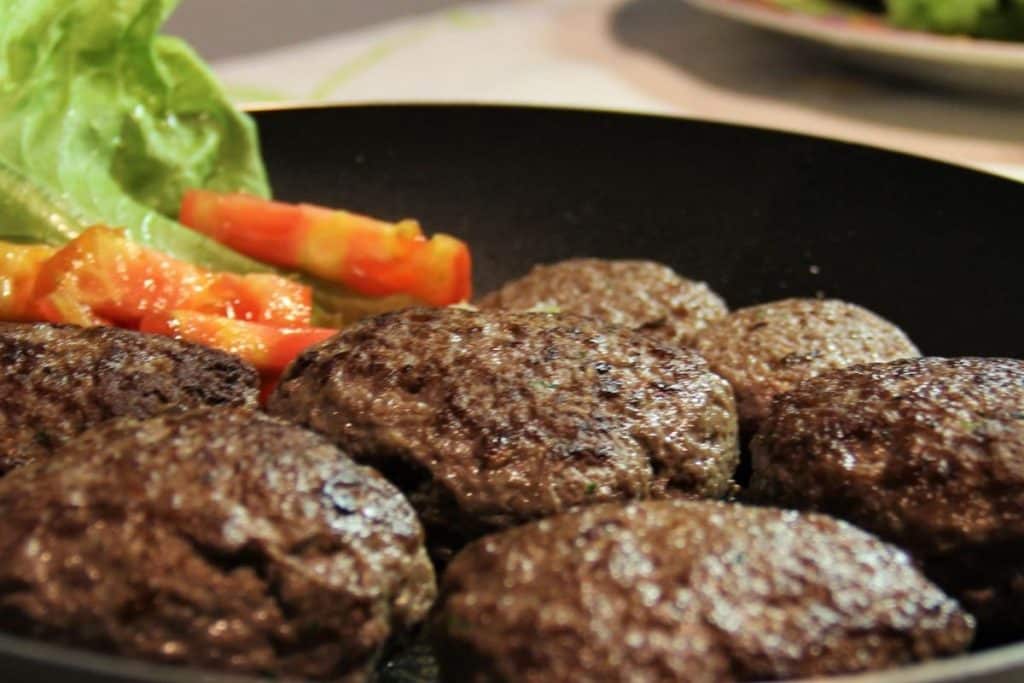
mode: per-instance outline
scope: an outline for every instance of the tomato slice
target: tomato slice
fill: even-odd
[[[197,189],[185,193],[179,216],[182,223],[248,256],[283,267],[300,269],[329,281],[339,283],[364,295],[379,296],[406,294],[432,305],[447,305],[470,299],[471,294],[471,255],[465,242],[440,233],[428,239],[416,221],[389,223],[354,213],[307,204],[288,204],[241,194],[223,194]]]
[[[44,245],[28,245],[0,242],[0,320],[20,321],[32,319],[33,315],[30,310],[38,275],[44,263],[56,253],[56,248]]]
[[[185,262],[129,241],[121,232],[107,227],[95,226],[87,230],[59,250],[41,265],[35,284],[34,312],[45,320],[89,324],[105,321],[125,327],[136,327],[143,317],[155,313],[181,309],[192,309],[205,313],[272,325],[309,326],[312,314],[312,291],[310,287],[275,274],[255,274],[211,273]]]
[[[147,315],[142,321],[140,331],[161,334],[220,349],[239,356],[254,366],[266,376],[279,375],[291,361],[305,349],[336,334],[336,329],[306,327],[278,327],[185,310],[177,310]]]
[[[121,326],[134,327],[146,313],[170,309],[200,290],[204,284],[205,273],[196,267],[127,240],[120,231],[101,226],[93,226],[63,247],[43,264],[36,282],[37,309],[44,312],[63,311],[58,317],[63,317],[73,302],[79,308],[87,308],[96,316]]]
[[[278,326],[310,326],[312,317],[312,289],[298,282],[272,274],[256,274],[240,275],[232,273],[216,273],[210,275],[201,289],[182,303],[179,308],[240,320]]]

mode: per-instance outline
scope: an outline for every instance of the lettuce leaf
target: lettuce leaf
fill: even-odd
[[[59,245],[71,239],[82,231],[87,225],[76,209],[57,197],[47,192],[17,171],[0,161],[0,237],[3,241],[25,243],[40,243]]]
[[[248,116],[234,109],[209,70],[183,41],[157,33],[178,0],[8,0],[0,3],[0,172],[0,238],[57,243],[74,235],[75,227],[100,222],[125,228],[133,239],[204,267],[238,271],[269,270],[263,266],[173,221],[183,192],[192,186],[224,191],[242,191],[266,197],[269,189],[254,123]],[[48,196],[65,206],[77,219],[63,222],[60,230],[48,229],[47,221],[31,221]],[[26,205],[37,210],[24,214]]]
[[[885,0],[890,21],[897,26],[914,29],[1001,39],[1024,39],[1024,0]]]

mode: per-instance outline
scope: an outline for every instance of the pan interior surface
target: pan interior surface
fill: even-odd
[[[1024,287],[1017,268],[1024,236],[1013,224],[1022,191],[1017,183],[961,168],[866,147],[743,127],[666,118],[566,110],[460,106],[384,106],[260,112],[258,121],[275,193],[282,198],[331,204],[387,218],[418,217],[427,231],[446,231],[470,242],[478,294],[526,271],[532,264],[576,256],[652,258],[666,262],[687,277],[707,281],[733,308],[790,296],[836,296],[866,306],[902,326],[927,355],[1023,355],[1024,321],[1015,315]]]
[[[1024,290],[1019,264],[1024,235],[1016,226],[1022,188],[1017,183],[954,166],[865,147],[764,130],[696,121],[620,114],[534,108],[427,105],[395,105],[265,111],[256,114],[268,167],[277,198],[336,206],[389,219],[418,218],[428,232],[443,231],[467,240],[473,252],[476,293],[481,294],[541,263],[577,256],[656,259],[689,278],[705,281],[734,308],[791,296],[833,296],[863,305],[901,326],[926,355],[1024,356],[1024,319],[1017,314]],[[4,681],[240,681],[234,677],[167,668],[0,636],[0,670]],[[1023,644],[898,670],[833,679],[845,683],[1001,683],[1024,680]],[[383,669],[382,680],[426,682],[421,662],[414,657]]]

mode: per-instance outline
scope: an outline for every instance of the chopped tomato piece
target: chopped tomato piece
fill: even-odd
[[[467,300],[471,295],[471,258],[467,244],[449,235],[439,234],[426,238],[417,222],[410,220],[388,223],[354,213],[306,204],[287,204],[241,194],[221,194],[206,190],[191,190],[184,195],[180,213],[182,223],[234,249],[259,260],[289,268],[296,268],[370,296],[406,294],[432,305],[447,305]]]
[[[307,327],[277,327],[186,310],[177,310],[169,312],[152,314],[144,318],[140,326],[141,331],[161,334],[213,347],[238,355],[253,365],[266,376],[278,375],[304,349],[337,333],[334,329]]]
[[[96,315],[117,324],[132,327],[147,313],[172,308],[201,289],[206,274],[195,266],[141,246],[126,239],[121,232],[107,227],[93,226],[63,247],[44,264],[37,280],[36,293],[40,310],[60,309],[65,312],[70,301],[87,308]]]
[[[256,274],[240,275],[232,273],[217,273],[209,275],[202,289],[181,304],[180,308],[246,321],[278,326],[310,326],[312,317],[312,289],[298,282],[272,274]]]
[[[185,262],[129,241],[120,231],[95,225],[59,250],[41,266],[36,282],[34,307],[36,314],[46,320],[98,325],[102,321],[134,328],[145,315],[179,309],[192,309],[211,314],[275,325],[309,325],[312,309],[312,289],[281,276],[269,274],[240,275],[229,273],[211,273]]]
[[[280,380],[281,373],[261,373],[261,379],[259,395],[258,399],[261,405],[266,405],[278,384]]]
[[[30,305],[34,295],[36,280],[43,263],[54,255],[56,248],[43,245],[28,245],[0,242],[0,320],[27,320],[33,317],[30,311]]]
[[[36,299],[30,303],[28,317],[33,320],[39,320],[54,323],[65,323],[88,327],[104,325],[113,325],[114,323],[95,314],[91,308],[77,299],[75,294],[62,289],[58,289],[41,298]]]

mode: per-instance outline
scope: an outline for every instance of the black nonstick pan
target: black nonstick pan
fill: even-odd
[[[374,106],[266,111],[256,114],[276,195],[281,199],[330,204],[391,219],[416,216],[429,231],[446,231],[468,240],[474,253],[475,287],[481,293],[539,263],[574,256],[654,258],[668,263],[685,276],[706,281],[734,307],[786,297],[824,295],[856,302],[901,325],[927,355],[979,355],[1024,357],[1024,267],[1024,233],[1019,227],[1024,185],[963,168],[871,148],[770,131],[698,121],[569,110],[441,105],[433,106]],[[42,683],[72,681],[226,681],[249,680],[151,665],[0,636],[0,681]],[[1024,643],[979,651],[963,657],[893,671],[834,679],[845,683],[1024,682]],[[431,681],[430,662],[413,655],[381,669],[384,681]]]

